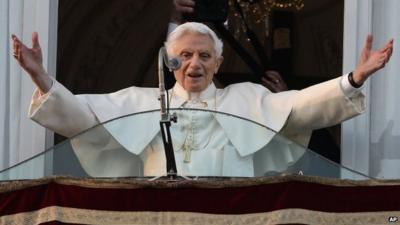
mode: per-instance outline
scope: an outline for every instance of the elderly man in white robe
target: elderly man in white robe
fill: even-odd
[[[165,44],[169,55],[179,57],[182,62],[181,68],[175,71],[176,84],[169,92],[171,107],[215,110],[239,116],[254,121],[281,133],[303,145],[307,145],[312,130],[336,124],[364,112],[364,98],[359,88],[373,73],[382,68],[390,59],[393,48],[393,40],[389,40],[381,49],[372,50],[372,36],[368,36],[358,64],[355,70],[338,78],[298,91],[290,91],[274,94],[261,85],[250,83],[242,83],[231,85],[223,89],[217,89],[212,81],[223,60],[222,53],[223,43],[210,28],[203,24],[191,22],[180,25],[169,35]],[[277,154],[293,154],[290,149],[277,146],[273,133],[260,132],[258,137],[249,136],[247,130],[241,126],[245,123],[235,123],[220,115],[185,111],[177,113],[179,122],[171,127],[178,173],[182,175],[205,176],[255,176],[254,155],[263,148],[263,159],[272,161],[266,164],[263,172],[285,169],[286,162],[272,162]],[[59,83],[48,75],[42,65],[42,56],[37,33],[32,34],[32,48],[28,48],[16,36],[12,35],[14,57],[30,76],[37,87],[32,99],[29,115],[36,122],[66,137],[71,137],[100,123],[129,114],[150,110],[159,109],[158,88],[149,88],[131,87],[111,94],[93,95],[74,95]],[[89,141],[79,137],[73,140],[74,149],[84,169],[90,176],[132,176],[134,164],[139,157],[146,176],[166,175],[165,156],[160,131],[158,114],[148,114],[134,124],[120,123],[116,129],[106,128],[107,132],[101,129]],[[131,133],[128,137],[123,137],[116,132]],[[118,150],[107,152],[104,147]],[[132,129],[145,132],[133,133]],[[293,155],[294,160],[300,156]]]

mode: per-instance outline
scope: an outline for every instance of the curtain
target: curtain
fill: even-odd
[[[375,37],[375,47],[379,47],[386,43],[389,38],[395,38],[394,52],[391,60],[380,73],[373,77],[371,83],[371,89],[370,96],[371,100],[370,139],[370,175],[375,176],[389,178],[400,178],[400,119],[398,116],[400,112],[400,106],[399,102],[400,94],[399,90],[400,80],[399,74],[400,72],[399,59],[400,61],[400,55],[398,51],[398,43],[400,35],[400,28],[395,21],[399,21],[400,17],[398,10],[400,9],[400,2],[395,0],[384,1],[380,0],[375,0],[373,3],[372,32]]]
[[[55,49],[52,44],[55,40],[54,36],[50,35],[52,26],[56,25],[56,18],[48,19],[54,16],[54,8],[57,9],[57,1],[49,0],[1,0],[0,3],[0,159],[0,170],[9,167],[30,157],[44,150],[46,133],[45,129],[29,120],[27,113],[30,101],[30,97],[34,89],[34,85],[27,74],[21,70],[19,65],[15,61],[12,56],[11,34],[17,34],[29,47],[31,44],[31,33],[37,30],[40,34],[40,39],[44,55],[44,63],[50,73],[55,67],[54,53]],[[38,165],[41,169],[32,169],[33,173],[43,173],[43,165]],[[53,66],[46,66],[49,64]]]
[[[382,46],[391,38],[395,39],[394,51],[390,63],[387,65],[367,82],[363,91],[366,95],[367,99],[367,110],[363,115],[356,118],[343,124],[342,131],[342,164],[349,167],[367,174],[374,177],[387,178],[400,178],[400,153],[399,149],[400,143],[400,118],[397,116],[400,112],[400,105],[398,101],[400,94],[398,87],[400,83],[400,78],[398,75],[400,71],[400,67],[399,63],[400,55],[396,48],[398,40],[396,40],[400,35],[400,28],[396,23],[400,18],[398,11],[400,7],[400,2],[395,0],[359,0],[357,1],[345,1],[344,45],[343,68],[344,72],[348,72],[356,67],[359,54],[365,42],[366,34],[371,33],[374,37],[373,48],[378,48]]]

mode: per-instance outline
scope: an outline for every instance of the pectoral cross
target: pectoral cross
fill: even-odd
[[[189,145],[185,143],[183,147],[184,158],[183,162],[186,163],[190,163],[191,161],[191,149],[190,145]]]

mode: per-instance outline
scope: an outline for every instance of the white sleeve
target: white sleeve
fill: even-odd
[[[351,97],[343,93],[345,92],[341,86],[344,77],[340,77],[304,89],[297,92],[293,100],[293,107],[286,126],[291,131],[302,132],[305,130],[312,130],[335,125],[344,121],[361,113],[365,110],[365,106],[364,95],[358,90],[354,91]]]
[[[73,136],[99,123],[96,117],[87,104],[75,96],[61,84],[54,80],[51,88],[47,93],[41,94],[38,89],[33,94],[28,114],[30,118],[43,126],[52,130],[55,132],[67,137]]]

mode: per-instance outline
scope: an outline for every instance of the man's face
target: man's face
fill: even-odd
[[[218,70],[219,67],[222,62],[222,57],[217,58],[213,45],[213,40],[208,35],[188,33],[178,39],[173,47],[173,54],[180,57],[182,61],[182,65],[180,69],[174,72],[175,78],[180,85],[187,91],[192,92],[200,92],[206,89],[211,82],[214,75]]]

